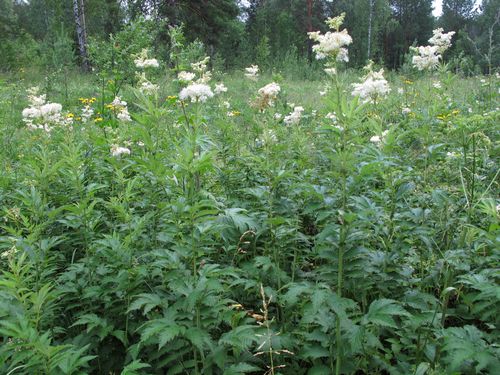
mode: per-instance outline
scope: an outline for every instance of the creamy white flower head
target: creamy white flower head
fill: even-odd
[[[337,31],[333,32],[328,31],[324,34],[313,34],[311,38],[311,33],[309,37],[318,43],[313,46],[312,48],[316,55],[316,59],[323,59],[329,56],[334,57],[338,61],[348,61],[348,54],[346,46],[352,43],[352,38],[348,33],[346,29],[345,29],[340,32]]]
[[[264,95],[275,97],[278,95],[281,90],[281,88],[277,83],[273,82],[272,82],[261,88],[258,91],[259,94]]]
[[[29,107],[24,109],[23,108],[22,114],[23,118],[36,118],[41,116],[41,110],[35,107]]]
[[[158,68],[159,64],[157,60],[155,59],[149,59],[148,56],[148,50],[144,48],[134,61],[136,67],[142,69],[151,67],[154,68]]]
[[[195,74],[191,72],[190,72],[183,71],[179,72],[177,77],[179,81],[188,82],[192,81],[195,77],[196,76]]]
[[[48,116],[56,114],[59,114],[62,110],[62,105],[58,103],[49,103],[42,105],[40,108],[40,112],[42,116]]]
[[[259,70],[259,69],[258,65],[252,65],[249,67],[245,68],[246,73],[245,74],[246,77],[251,79],[256,80],[258,76]]]
[[[412,112],[410,108],[406,107],[403,107],[401,112],[402,112],[403,115],[406,115],[411,113]]]
[[[179,97],[181,100],[185,100],[190,99],[191,102],[205,102],[209,98],[213,97],[214,95],[211,89],[208,85],[199,83],[193,83],[186,87],[181,90]]]
[[[159,88],[159,86],[152,83],[148,81],[143,81],[145,82],[142,82],[139,88],[139,90],[143,93],[147,95],[152,95],[158,92]]]
[[[194,71],[201,72],[205,71],[207,69],[207,65],[210,59],[209,55],[202,60],[198,62],[194,63],[191,63],[191,67]]]
[[[370,140],[370,142],[374,143],[380,146],[381,144],[385,142],[385,139],[389,132],[389,130],[384,130],[380,136],[376,135],[371,137]]]
[[[281,90],[281,88],[277,83],[273,82],[272,82],[261,88],[258,91],[260,98],[259,102],[261,107],[274,106],[274,103],[277,97]]]
[[[274,119],[278,120],[278,121],[282,119],[283,117],[284,116],[280,113],[275,113],[273,117],[274,117]]]
[[[159,86],[154,84],[147,79],[146,77],[146,73],[144,72],[140,72],[142,73],[136,73],[136,74],[138,81],[138,88],[140,92],[146,95],[153,95],[157,93],[159,89]]]
[[[94,109],[88,105],[87,105],[82,109],[81,118],[82,116],[82,121],[85,122],[89,121],[91,117],[92,117],[94,113]]]
[[[129,148],[123,147],[116,145],[112,145],[110,151],[112,155],[113,156],[115,157],[123,155],[129,155],[131,152]]]
[[[131,121],[131,118],[129,114],[128,109],[125,107],[117,114],[117,118],[122,121],[127,122]]]
[[[433,36],[429,39],[429,43],[432,45],[437,47],[438,52],[442,54],[444,52],[451,46],[451,40],[455,32],[453,31],[447,33],[443,33],[443,28],[439,28],[434,30],[433,31]]]
[[[439,64],[439,60],[441,59],[441,55],[438,52],[438,47],[434,46],[422,46],[415,48],[412,47],[412,50],[418,52],[418,55],[412,57],[412,61],[413,65],[419,70],[431,70],[436,68]]]
[[[292,112],[284,118],[284,123],[287,125],[295,125],[299,123],[302,117],[302,113],[304,110],[304,108],[300,106],[295,106],[293,112]]]
[[[211,80],[212,76],[212,72],[210,71],[203,71],[201,75],[196,82],[205,84],[209,82]]]
[[[23,121],[27,126],[31,130],[41,129],[49,133],[57,125],[61,126],[70,125],[73,120],[62,115],[62,104],[56,103],[46,102],[46,95],[38,95],[39,90],[38,87],[33,87],[28,90],[28,98],[30,102],[30,106],[22,110]]]
[[[404,89],[402,88],[398,88],[397,90],[398,94],[404,94]]]
[[[325,118],[330,120],[334,123],[336,123],[338,119],[336,114],[334,113],[329,112],[325,117]]]
[[[227,88],[224,84],[225,83],[220,83],[215,85],[214,93],[218,95],[219,94],[226,92],[227,92],[228,89]]]
[[[332,76],[334,76],[338,73],[337,72],[336,68],[332,67],[328,68],[325,68],[324,71],[328,74],[326,75]]]
[[[120,96],[115,96],[114,100],[110,103],[115,107],[126,107],[128,102],[122,101]]]
[[[437,89],[441,89],[442,87],[441,83],[438,81],[434,82],[433,83],[433,87]]]
[[[359,96],[363,102],[368,103],[368,102],[373,103],[379,99],[385,97],[391,90],[388,83],[385,79],[383,75],[383,69],[376,71],[372,71],[372,62],[370,62],[368,66],[364,68],[368,70],[367,74],[364,78],[364,82],[358,83],[353,84],[353,88],[352,96]]]
[[[111,103],[111,104],[114,108],[114,110],[118,119],[125,122],[131,121],[127,106],[127,102],[122,100],[120,96],[116,96],[112,102]]]

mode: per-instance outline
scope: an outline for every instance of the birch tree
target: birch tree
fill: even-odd
[[[76,27],[78,43],[79,52],[82,63],[82,67],[84,71],[90,71],[90,66],[87,51],[87,37],[85,21],[84,0],[73,0],[73,9]]]

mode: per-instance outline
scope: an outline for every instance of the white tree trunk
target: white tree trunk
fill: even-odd
[[[372,30],[373,12],[374,4],[374,0],[369,0],[369,18],[368,33],[367,52],[367,59],[370,59],[371,57],[371,48]]]
[[[85,71],[89,71],[89,67],[90,68],[87,54],[86,43],[86,30],[84,12],[84,5],[83,0],[73,0],[73,8],[76,27],[77,36],[78,42],[79,52],[82,62],[82,66]]]

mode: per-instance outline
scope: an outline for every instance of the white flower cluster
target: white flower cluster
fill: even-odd
[[[376,71],[372,71],[372,62],[370,62],[368,66],[364,68],[368,70],[368,74],[364,77],[364,81],[361,83],[357,83],[353,84],[354,89],[352,93],[353,96],[359,96],[364,103],[375,103],[378,99],[386,96],[391,90],[388,83],[385,79],[383,75],[383,69]]]
[[[228,91],[227,87],[223,84],[225,83],[220,83],[215,85],[214,93],[218,95],[223,93]]]
[[[83,122],[88,122],[94,114],[94,109],[89,105],[85,105],[82,110],[81,117]]]
[[[281,90],[280,86],[277,83],[273,82],[271,83],[266,85],[258,90],[259,94],[268,96],[275,97],[278,95]]]
[[[111,154],[113,157],[117,157],[123,155],[129,155],[131,152],[129,148],[123,147],[116,145],[112,145],[110,149]]]
[[[139,90],[143,93],[147,95],[153,95],[158,92],[159,88],[159,86],[150,82],[151,81],[144,81],[140,83]]]
[[[189,82],[193,80],[196,76],[194,73],[185,71],[180,71],[182,72],[179,72],[177,77],[179,81],[185,82]]]
[[[191,68],[200,76],[196,82],[198,83],[205,84],[209,82],[211,80],[212,76],[212,72],[208,70],[207,71],[207,66],[210,59],[211,58],[207,56],[202,60],[198,62],[194,63],[191,64]]]
[[[304,108],[300,106],[296,106],[293,111],[288,115],[284,117],[284,123],[287,125],[295,125],[299,123],[301,119]]]
[[[210,58],[209,55],[202,60],[200,61],[195,63],[191,63],[191,68],[195,71],[201,73],[206,71],[208,62],[209,62]]]
[[[389,132],[389,130],[386,130],[382,132],[381,136],[375,135],[377,136],[373,136],[370,138],[370,142],[374,143],[380,146],[381,144],[385,142],[385,139],[387,135]]]
[[[249,67],[245,68],[246,73],[245,74],[246,77],[253,80],[257,80],[259,71],[259,69],[258,65],[252,65]]]
[[[443,28],[440,28],[433,30],[433,36],[429,39],[429,43],[432,45],[437,47],[439,53],[444,53],[451,45],[451,40],[455,32],[453,31],[447,33],[443,33]]]
[[[49,133],[52,130],[54,126],[61,125],[69,125],[73,121],[71,117],[64,117],[62,114],[62,104],[56,103],[46,102],[46,95],[38,95],[39,87],[33,87],[28,90],[28,98],[30,102],[30,106],[22,110],[23,120],[26,124],[28,128],[32,130],[37,129],[42,129]]]
[[[137,74],[138,80],[139,91],[147,95],[153,95],[157,93],[159,89],[159,85],[154,84],[147,79],[146,76],[145,72],[140,73],[142,74]]]
[[[258,94],[260,95],[260,99],[263,105],[266,106],[274,106],[274,103],[277,97],[281,90],[281,88],[277,83],[273,82],[272,82],[263,87],[258,90]]]
[[[201,83],[192,83],[186,87],[181,90],[179,97],[181,100],[185,100],[190,99],[191,102],[205,102],[209,98],[213,97],[214,94],[209,86],[205,84]]]
[[[116,112],[116,117],[120,120],[126,122],[131,121],[131,119],[127,106],[127,102],[121,100],[121,97],[117,96],[116,96],[112,102],[111,104]]]
[[[194,72],[182,71],[178,73],[177,78],[181,83],[187,84],[194,81],[197,75],[200,77],[195,81],[196,83],[205,84],[211,80],[212,76],[212,72],[207,69],[207,65],[209,61],[210,57],[206,57],[202,60],[194,63],[191,63],[191,67]]]
[[[308,33],[309,38],[317,43],[312,48],[316,55],[316,59],[323,59],[329,57],[331,57],[337,61],[341,61],[348,62],[348,52],[346,46],[352,43],[352,39],[346,29],[340,31],[340,27],[345,17],[345,12],[341,16],[327,19],[327,23],[333,31],[329,31],[322,35],[319,31]]]
[[[142,69],[151,67],[154,68],[158,68],[159,64],[157,60],[153,58],[153,59],[148,58],[148,50],[144,48],[134,61],[136,67]]]
[[[413,56],[412,63],[418,70],[430,70],[434,69],[438,66],[443,53],[451,46],[451,42],[452,36],[456,33],[453,31],[444,34],[442,28],[437,29],[433,30],[433,36],[429,40],[430,45],[426,46],[420,46],[416,48],[411,47],[411,50],[418,53],[419,55]]]
[[[439,61],[441,57],[436,46],[420,46],[412,50],[417,51],[419,55],[413,56],[412,61],[413,65],[419,70],[431,70],[435,68],[439,65]]]
[[[338,73],[337,72],[336,68],[332,67],[328,68],[325,68],[324,71],[328,74],[326,75],[332,76],[334,76]]]

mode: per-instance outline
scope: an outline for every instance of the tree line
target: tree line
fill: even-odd
[[[165,60],[169,60],[172,44],[170,27],[182,25],[186,42],[202,42],[206,53],[227,69],[255,62],[264,68],[294,62],[300,65],[315,64],[307,31],[324,30],[324,19],[346,12],[345,26],[355,41],[350,48],[350,67],[360,67],[370,59],[391,69],[400,69],[408,59],[409,46],[426,44],[434,28],[441,27],[446,31],[456,31],[453,47],[448,53],[447,60],[451,62],[453,69],[467,73],[491,70],[499,65],[500,57],[499,48],[500,0],[484,0],[479,4],[474,0],[443,0],[443,14],[437,19],[432,14],[432,0],[40,0],[0,0],[0,62],[3,69],[10,69],[24,63],[34,63],[60,65],[60,60],[69,60],[85,69],[88,63],[86,46],[94,41],[107,41],[139,18],[147,21],[154,36],[151,47]]]

